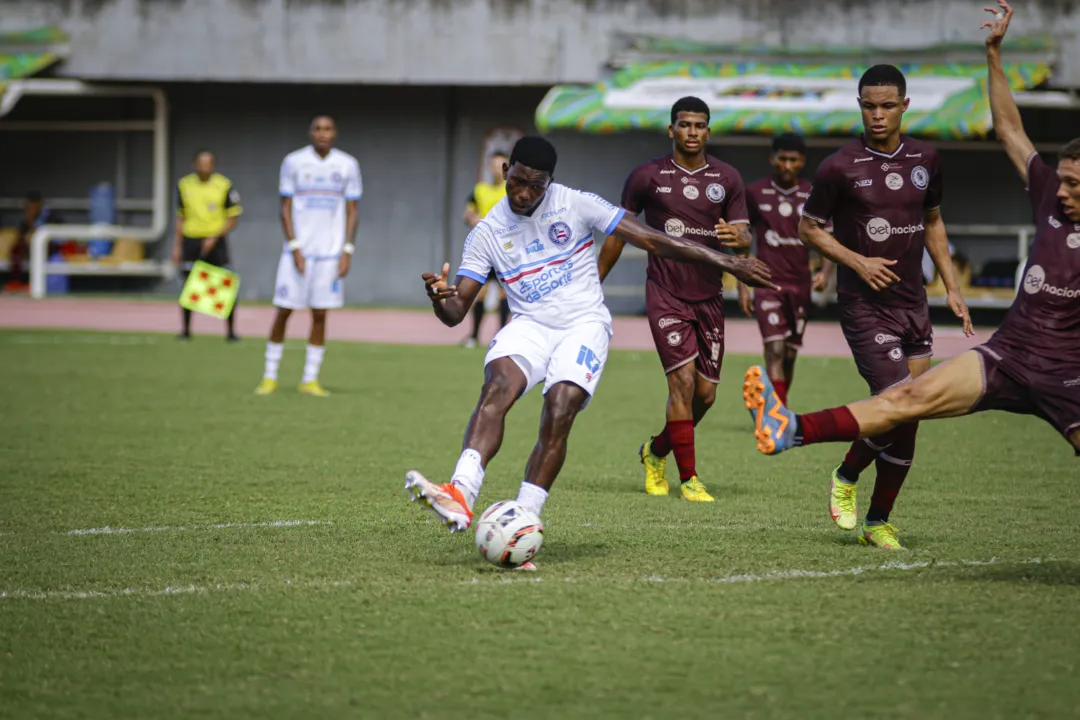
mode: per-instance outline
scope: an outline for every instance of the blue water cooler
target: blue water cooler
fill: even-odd
[[[116,218],[115,191],[111,183],[103,182],[92,187],[90,193],[90,199],[89,220],[91,224],[103,223],[108,224],[115,224]],[[112,241],[108,238],[93,238],[88,241],[87,253],[92,261],[108,256],[111,251]]]

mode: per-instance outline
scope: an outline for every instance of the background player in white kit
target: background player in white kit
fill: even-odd
[[[318,375],[324,355],[327,310],[343,306],[343,279],[349,271],[358,219],[357,205],[363,191],[359,165],[354,157],[333,147],[337,132],[333,118],[321,114],[313,119],[309,131],[311,144],[286,156],[280,171],[281,220],[286,239],[278,266],[274,303],[277,309],[266,350],[264,378],[256,389],[256,394],[265,395],[276,392],[278,369],[282,356],[287,322],[293,310],[311,308],[312,320],[300,393],[323,397],[329,394],[319,382]]]
[[[485,358],[485,378],[479,400],[467,428],[462,453],[449,483],[435,485],[414,469],[405,475],[413,499],[423,501],[453,533],[471,526],[472,508],[482,484],[487,463],[496,455],[503,437],[505,416],[517,399],[543,381],[544,400],[538,441],[527,463],[518,502],[539,515],[566,456],[568,435],[575,418],[594,393],[606,363],[612,318],[603,301],[595,249],[597,240],[612,235],[654,254],[710,265],[755,286],[770,287],[768,267],[757,259],[739,258],[655,231],[598,196],[552,183],[557,152],[543,137],[524,137],[515,144],[506,168],[506,195],[467,237],[455,286],[447,284],[448,264],[439,272],[422,275],[437,318],[450,327],[462,322],[492,269],[508,295],[514,319],[496,335]]]

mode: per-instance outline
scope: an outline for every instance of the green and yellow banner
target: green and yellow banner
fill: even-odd
[[[535,121],[540,131],[569,130],[600,134],[631,130],[661,130],[669,126],[671,105],[680,97],[694,95],[708,102],[712,113],[711,131],[720,134],[774,134],[788,130],[810,136],[851,135],[861,132],[861,117],[856,100],[858,78],[874,61],[872,48],[804,48],[766,55],[764,48],[720,48],[683,41],[651,39],[646,54],[668,57],[628,63],[605,81],[589,86],[555,85],[536,110]],[[905,73],[911,105],[905,116],[905,131],[913,136],[957,140],[986,137],[992,127],[987,94],[985,61],[976,60],[979,54],[966,47],[952,49],[957,61],[920,62],[916,57],[889,59]],[[1051,74],[1048,61],[1035,59],[1008,64],[1005,69],[1014,90],[1027,90],[1043,84]],[[744,59],[678,59],[683,54],[699,56],[711,53]],[[948,48],[934,48],[936,57],[948,56]]]

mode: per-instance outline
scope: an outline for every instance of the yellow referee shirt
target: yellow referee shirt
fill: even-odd
[[[505,182],[495,184],[484,182],[479,182],[474,187],[473,192],[469,200],[475,207],[480,218],[485,217],[494,205],[498,203],[506,195]]]
[[[239,195],[228,178],[218,173],[213,173],[206,182],[202,181],[197,174],[193,173],[182,178],[178,183],[178,199],[177,214],[183,221],[183,236],[191,238],[206,238],[220,236],[226,225],[228,218],[235,217],[242,213]]]

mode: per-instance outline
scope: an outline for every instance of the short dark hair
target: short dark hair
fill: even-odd
[[[1076,138],[1065,144],[1061,149],[1059,153],[1059,160],[1080,160],[1080,138]]]
[[[858,90],[860,95],[865,86],[895,86],[901,98],[906,97],[906,80],[904,75],[897,67],[887,64],[879,64],[871,67],[864,72],[859,81]]]
[[[693,96],[687,96],[681,98],[674,103],[671,109],[671,124],[674,125],[680,112],[700,113],[705,115],[707,120],[711,119],[709,106],[700,98]]]
[[[31,190],[26,193],[24,198],[26,202],[39,202],[39,203],[43,201],[43,194],[38,190]]]
[[[195,151],[192,157],[193,161],[197,160],[200,155],[207,154],[216,159],[215,154],[211,151],[207,149],[200,149]]]
[[[520,164],[531,169],[544,172],[553,173],[557,163],[557,154],[553,145],[547,140],[539,136],[524,136],[516,142],[509,157],[508,165]]]
[[[505,150],[501,149],[496,149],[490,153],[489,158],[493,158],[498,157],[508,158],[508,154]]]
[[[807,151],[807,146],[805,140],[801,135],[790,132],[786,132],[774,137],[772,144],[772,148],[774,152],[785,151],[795,151],[805,155]]]
[[[321,118],[325,118],[329,120],[336,126],[336,119],[332,115],[325,113],[320,113],[313,116],[309,124],[309,127],[315,124],[315,121]]]

